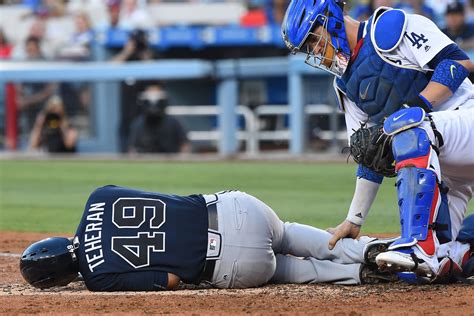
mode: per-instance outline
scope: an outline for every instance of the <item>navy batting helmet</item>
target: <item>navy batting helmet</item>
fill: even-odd
[[[63,286],[68,284],[78,276],[78,268],[77,257],[74,251],[76,247],[71,239],[60,237],[52,237],[37,242],[31,245],[24,251],[20,260],[20,270],[22,275],[27,282],[33,286],[42,289],[57,286]]]

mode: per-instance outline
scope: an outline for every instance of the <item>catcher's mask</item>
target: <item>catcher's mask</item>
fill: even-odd
[[[289,5],[282,23],[281,29],[282,37],[288,49],[294,54],[298,52],[306,53],[306,63],[314,67],[320,68],[338,76],[342,76],[346,69],[350,58],[350,50],[345,28],[343,10],[344,4],[343,0],[292,0]],[[309,47],[310,42],[321,43],[322,49],[315,50],[316,46]],[[316,36],[316,40],[311,38]]]
[[[78,276],[78,266],[77,257],[74,251],[79,245],[77,238],[71,239],[60,237],[52,237],[34,243],[27,248],[23,253],[20,260],[20,270],[22,275],[27,282],[33,286],[41,289],[48,288],[55,286],[63,286],[68,284]]]

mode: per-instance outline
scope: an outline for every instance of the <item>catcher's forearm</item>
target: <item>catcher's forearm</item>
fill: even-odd
[[[351,222],[358,225],[362,225],[363,224],[377,194],[380,184],[372,181],[361,178],[357,178],[355,192],[349,209],[348,214],[346,219]]]

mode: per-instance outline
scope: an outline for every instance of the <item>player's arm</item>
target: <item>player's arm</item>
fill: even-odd
[[[377,194],[380,185],[384,177],[365,167],[359,164],[356,173],[357,177],[355,190],[346,219],[335,228],[327,229],[333,235],[328,244],[329,249],[333,248],[339,239],[347,237],[356,238],[359,234],[361,228]],[[368,119],[367,115],[362,111],[352,102],[347,97],[342,97],[341,100],[344,104],[345,116],[348,137],[349,141],[353,132],[361,127],[361,122],[366,122]]]
[[[455,44],[451,44],[436,55],[434,59],[429,64],[434,70],[432,78],[425,89],[420,93],[420,97],[425,99],[427,104],[434,108],[439,104],[443,102],[453,95],[462,83],[468,76],[470,72],[474,71],[474,64],[469,59],[467,55]]]
[[[408,102],[408,106],[419,106],[428,111],[432,110],[452,96],[469,74],[469,72],[474,71],[474,64],[470,61],[468,56],[431,21],[423,16],[409,14],[407,17],[407,28],[400,47],[402,54],[413,64],[418,66],[422,69],[432,69],[433,71],[430,81],[423,91],[421,91],[418,97]]]
[[[135,271],[133,272],[112,274],[101,274],[86,282],[88,289],[92,291],[160,291],[173,289],[179,284],[180,278],[173,274],[161,271]]]

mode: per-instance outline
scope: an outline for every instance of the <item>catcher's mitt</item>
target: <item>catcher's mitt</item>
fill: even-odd
[[[377,125],[367,128],[364,123],[350,138],[350,153],[354,160],[356,162],[363,165],[380,174],[387,177],[392,177],[396,176],[395,167],[395,162],[391,147],[392,137],[385,134],[383,131],[382,125]]]

